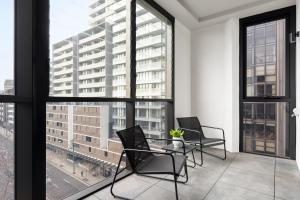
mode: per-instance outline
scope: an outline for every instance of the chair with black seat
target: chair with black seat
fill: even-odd
[[[172,175],[174,178],[174,180],[162,178],[159,178],[165,180],[174,181],[175,187],[175,191],[176,199],[178,199],[177,182],[182,182],[178,180],[178,176],[179,177],[183,168],[185,169],[185,175],[186,179],[184,183],[188,182],[188,174],[187,170],[186,157],[182,155],[174,155],[170,153],[164,152],[154,151],[150,150],[150,148],[143,131],[139,125],[123,130],[117,132],[117,134],[121,140],[123,145],[124,149],[121,155],[111,187],[111,194],[115,197],[123,199],[127,199],[127,198],[116,195],[113,192],[114,183],[116,182],[116,177],[122,170],[119,171],[120,166],[123,155],[126,154],[127,159],[130,166],[130,170],[134,173],[140,175],[146,175],[163,174]]]
[[[226,144],[224,130],[221,128],[214,127],[210,126],[201,125],[197,117],[184,117],[182,118],[177,118],[178,123],[180,128],[181,129],[185,132],[183,137],[184,137],[185,142],[194,144],[195,145],[199,146],[199,149],[201,153],[201,164],[198,165],[203,165],[203,153],[225,160],[226,158]],[[217,145],[223,145],[224,147],[224,157],[220,157],[207,152],[203,151],[203,147],[204,148],[215,146],[219,146]],[[203,130],[202,131],[203,126],[204,128],[215,129],[221,131],[223,137],[221,138],[210,138],[205,136]]]

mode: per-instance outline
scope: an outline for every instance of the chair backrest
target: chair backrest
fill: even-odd
[[[177,118],[178,123],[180,128],[184,128],[194,130],[199,131],[201,138],[205,138],[205,137],[202,130],[200,123],[197,117],[185,117],[183,118]],[[191,140],[195,140],[199,139],[199,137],[196,132],[188,131],[184,130],[185,134],[183,136],[184,140],[188,141]]]
[[[117,134],[121,140],[121,141],[123,145],[124,149],[148,150],[150,150],[150,148],[143,131],[139,125],[119,131],[117,131]],[[130,151],[126,152],[127,158],[133,170],[135,171],[139,164],[140,164],[152,155],[152,153],[138,152],[136,152]]]

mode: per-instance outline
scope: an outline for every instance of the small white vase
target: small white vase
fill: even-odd
[[[183,144],[181,141],[183,141],[183,138],[182,137],[178,138],[179,137],[173,137],[174,140],[182,140],[180,141],[172,141],[172,142],[174,146],[174,148],[181,148]]]

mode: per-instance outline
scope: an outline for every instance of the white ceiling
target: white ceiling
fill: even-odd
[[[269,1],[274,1],[272,0],[179,0],[183,5],[186,4],[186,7],[198,18],[206,18],[209,16],[217,15],[219,13],[223,13],[227,11],[231,11],[238,10],[241,8],[251,7],[259,4],[268,2]]]
[[[244,12],[245,14],[247,10],[252,10],[252,13],[258,12],[257,13],[266,11],[295,4],[295,0],[154,0],[159,4],[176,18],[189,28],[194,29],[210,21],[227,16],[231,16],[234,14]]]

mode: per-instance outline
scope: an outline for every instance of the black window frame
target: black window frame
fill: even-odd
[[[131,0],[130,5],[131,29],[131,48],[130,52],[131,60],[131,80],[130,85],[131,91],[130,98],[83,97],[53,97],[49,96],[49,34],[49,0],[44,1],[36,0],[14,0],[15,4],[14,21],[15,33],[14,40],[14,75],[15,95],[0,95],[0,103],[14,103],[15,107],[15,139],[14,143],[15,173],[14,191],[15,199],[33,199],[40,200],[46,197],[46,109],[46,103],[63,102],[126,102],[126,127],[130,127],[135,125],[135,102],[162,102],[166,103],[166,113],[167,117],[166,126],[166,131],[174,127],[174,100],[175,94],[174,75],[175,71],[174,60],[175,18],[160,6],[152,0],[143,0],[148,4],[164,16],[171,22],[172,30],[172,68],[171,73],[172,95],[170,99],[154,99],[136,98],[136,71],[135,50],[136,34],[135,13],[137,0]],[[110,184],[112,180],[107,179],[65,199],[78,199],[86,197],[102,189]],[[130,174],[125,174],[122,178]]]

